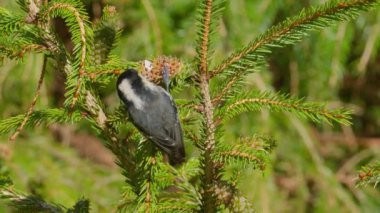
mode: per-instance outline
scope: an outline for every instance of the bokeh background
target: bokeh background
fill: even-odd
[[[270,135],[277,139],[278,146],[272,156],[272,162],[264,174],[256,171],[242,171],[239,186],[259,212],[380,212],[380,187],[355,187],[355,179],[360,166],[380,158],[380,9],[375,9],[350,22],[343,22],[319,32],[315,32],[296,45],[276,50],[269,56],[267,65],[247,78],[247,87],[257,90],[271,90],[284,92],[311,101],[323,102],[330,107],[347,107],[353,111],[353,126],[330,125],[326,124],[318,125],[308,122],[286,113],[274,113],[266,111],[243,114],[226,128],[226,139],[232,141],[241,136],[254,133]],[[86,123],[74,125],[54,125],[25,130],[15,142],[9,142],[7,137],[0,137],[0,155],[2,168],[8,170],[18,189],[41,195],[49,200],[70,206],[80,197],[90,198],[93,212],[111,212],[115,210],[123,190],[123,178],[118,168],[114,165],[112,154],[106,150]],[[123,59],[134,61],[165,55],[179,57],[184,63],[191,63],[195,55],[195,17],[197,1],[189,0],[83,0],[93,22],[100,18],[102,9],[105,5],[114,5],[119,13],[122,35],[115,52]],[[322,0],[229,0],[220,24],[213,63],[218,63],[234,50],[243,46],[274,24],[299,13],[303,8],[327,2]],[[32,100],[37,83],[43,57],[39,54],[27,54],[22,61],[3,60],[0,69],[0,118],[5,118],[25,112]],[[36,109],[60,106],[64,99],[64,77],[50,66]],[[113,84],[103,88],[103,99],[111,110],[119,105]],[[69,36],[61,19],[54,23],[60,36],[70,48]],[[12,0],[0,0],[0,6],[18,10],[16,3]],[[0,212],[10,211],[4,204],[0,202]],[[192,151],[192,144],[187,144],[189,157]]]

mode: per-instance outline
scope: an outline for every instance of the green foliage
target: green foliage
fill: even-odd
[[[88,200],[86,199],[80,199],[73,207],[67,210],[67,213],[83,213],[90,212],[90,205]]]
[[[198,64],[204,63],[208,64],[209,61],[212,54],[212,43],[215,39],[213,38],[217,29],[218,24],[225,6],[225,0],[217,0],[215,1],[201,0],[198,7],[197,22],[197,30],[198,28],[197,35],[197,56]]]
[[[224,0],[201,0],[198,8],[197,20],[196,59],[194,63],[184,66],[182,73],[173,79],[173,91],[187,91],[190,95],[181,101],[177,100],[186,138],[188,144],[193,143],[199,151],[199,156],[193,156],[179,168],[174,168],[164,162],[163,157],[154,146],[141,135],[129,122],[123,109],[112,110],[106,108],[107,104],[102,98],[102,91],[99,85],[106,86],[110,85],[121,71],[129,67],[139,68],[140,63],[121,60],[114,51],[122,34],[117,22],[118,17],[112,7],[104,7],[102,19],[92,25],[83,4],[77,0],[53,0],[46,3],[41,1],[36,5],[26,1],[18,1],[25,13],[15,15],[0,7],[0,58],[22,58],[24,52],[32,50],[43,53],[53,61],[56,69],[64,72],[66,76],[65,99],[62,108],[48,108],[34,111],[35,101],[29,109],[29,113],[0,120],[0,134],[6,134],[12,131],[20,132],[23,127],[34,127],[43,122],[47,125],[54,123],[79,123],[82,119],[105,141],[104,145],[113,153],[125,179],[124,194],[117,208],[121,211],[152,212],[214,212],[221,211],[242,212],[253,211],[252,206],[238,188],[239,170],[247,168],[264,171],[270,160],[271,154],[275,146],[274,140],[266,137],[259,137],[255,134],[230,142],[224,136],[224,128],[227,123],[244,112],[261,111],[266,108],[276,111],[286,111],[315,122],[339,123],[349,125],[350,111],[342,109],[336,110],[329,110],[321,104],[307,102],[302,99],[297,99],[285,94],[247,91],[245,86],[247,75],[261,66],[273,49],[296,43],[306,36],[309,32],[322,29],[338,22],[358,17],[360,11],[367,11],[378,3],[373,0],[361,0],[331,1],[323,5],[303,10],[298,15],[272,27],[242,48],[234,52],[220,63],[216,63],[213,44],[217,43],[216,34],[226,5]],[[12,189],[10,179],[2,175],[0,180],[1,188],[1,198],[7,200],[19,211],[78,212],[90,212],[90,201],[82,198],[71,208],[48,202],[40,197],[16,192]],[[63,48],[63,41],[57,36],[51,23],[54,18],[64,19],[70,33],[73,50]],[[219,64],[210,70],[210,63]],[[42,74],[48,69],[44,63]],[[366,171],[377,171],[368,167]],[[26,22],[25,16],[31,21]],[[39,85],[43,83],[41,78]]]
[[[302,99],[298,99],[292,98],[287,95],[279,94],[273,94],[269,92],[259,93],[252,92],[248,94],[240,94],[233,97],[225,104],[225,108],[221,110],[221,116],[224,120],[228,120],[244,112],[251,111],[259,111],[264,107],[269,109],[273,111],[287,111],[292,112],[299,116],[303,118],[309,119],[314,122],[328,122],[330,125],[332,120],[333,121],[347,125],[351,124],[349,120],[350,111],[342,109],[334,110],[329,110],[324,107],[324,105],[317,103],[306,102]]]
[[[376,162],[369,164],[362,167],[359,172],[358,176],[357,185],[359,186],[363,186],[368,185],[370,184],[375,186],[373,187],[377,187],[377,186],[380,181],[380,162]]]
[[[44,48],[41,44],[42,40],[38,36],[38,29],[33,25],[24,22],[25,15],[20,14],[11,12],[4,8],[0,8],[0,59],[2,60],[5,58],[22,58],[27,51],[31,51],[35,50],[40,52],[44,52]]]
[[[57,109],[51,108],[53,109],[47,109],[38,111],[34,111],[30,116],[26,124],[27,127],[34,127],[41,124],[43,121],[47,125],[54,123],[66,123],[77,122],[81,120],[81,116],[80,113],[76,112],[69,115],[69,113],[63,109]],[[17,129],[25,118],[25,115],[19,115],[17,116],[11,117],[0,121],[0,134],[6,134]]]
[[[377,5],[378,1],[374,0],[368,1],[340,1],[332,0],[321,6],[302,10],[299,15],[288,19],[275,26],[272,27],[263,34],[243,48],[233,53],[218,66],[213,71],[217,73],[229,68],[238,69],[250,69],[253,67],[263,63],[266,55],[271,54],[271,49],[293,44],[299,41],[311,31],[318,30],[332,25],[339,21],[345,21],[356,17],[360,11],[367,11]]]
[[[254,136],[250,138],[242,138],[233,145],[221,145],[218,147],[214,157],[215,159],[223,164],[230,165],[235,165],[240,168],[253,167],[257,169],[265,170],[266,165],[269,161],[269,154],[272,152],[276,145],[274,140],[270,138],[264,137]]]

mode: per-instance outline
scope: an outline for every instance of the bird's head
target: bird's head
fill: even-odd
[[[141,97],[141,93],[144,88],[143,81],[142,77],[140,76],[136,70],[132,69],[127,69],[126,71],[121,74],[118,78],[117,83],[117,89],[119,97],[122,99],[125,104],[132,104],[137,108],[141,108],[144,104]]]
[[[132,85],[139,86],[135,84],[139,84],[137,83],[141,82],[141,77],[135,69],[128,69],[124,72],[118,77],[117,84],[118,87],[123,84],[128,84],[132,86]]]

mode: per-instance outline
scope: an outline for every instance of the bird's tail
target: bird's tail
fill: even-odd
[[[185,160],[185,155],[186,157],[184,146],[179,146],[174,148],[169,156],[169,161],[170,165],[174,166],[182,164]]]

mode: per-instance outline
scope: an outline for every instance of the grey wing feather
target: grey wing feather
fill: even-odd
[[[170,155],[178,146],[183,147],[182,131],[177,115],[177,111],[173,103],[169,96],[162,96],[156,100],[148,105],[143,112],[134,108],[130,110],[130,114],[133,120],[135,124],[145,135],[159,146],[165,152]],[[138,116],[141,119],[133,119],[133,118]],[[161,99],[169,99],[171,100],[163,100]]]

